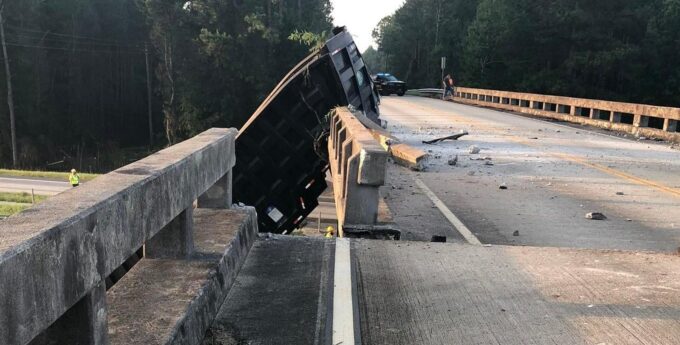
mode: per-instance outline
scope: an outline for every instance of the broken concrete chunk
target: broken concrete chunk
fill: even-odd
[[[624,192],[616,192],[616,195],[624,195]]]
[[[585,217],[586,219],[597,220],[606,220],[607,218],[605,215],[599,212],[590,212],[592,213],[587,213]]]
[[[473,145],[468,148],[468,152],[471,154],[479,154],[481,150],[480,149],[478,146],[474,145]]]
[[[503,190],[507,190],[508,188],[506,184],[507,183],[502,183],[499,187],[499,189]]]
[[[485,161],[484,165],[489,166],[493,166],[494,164],[490,161]]]
[[[455,158],[451,159],[448,161],[448,165],[452,166],[456,166],[458,161],[458,155],[456,155]]]
[[[517,230],[513,232],[513,236],[518,237],[519,235],[519,231]]]

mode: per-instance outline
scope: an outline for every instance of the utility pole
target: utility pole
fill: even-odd
[[[145,57],[146,67],[147,89],[147,94],[148,116],[149,138],[149,147],[152,148],[154,144],[153,135],[153,129],[152,106],[152,93],[150,71],[150,66],[148,50],[148,43],[145,43]]]
[[[13,165],[16,169],[18,162],[16,140],[16,129],[12,88],[10,68],[9,60],[6,45],[4,26],[4,20],[2,14],[4,9],[4,5],[1,0],[0,1],[0,38],[2,45],[3,55],[5,68],[7,87],[9,113],[10,117],[11,143]]]

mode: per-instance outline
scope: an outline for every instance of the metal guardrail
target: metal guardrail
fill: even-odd
[[[343,233],[381,231],[389,233],[389,229],[381,228],[377,225],[379,204],[379,187],[385,183],[386,167],[388,153],[384,150],[366,127],[346,108],[342,107],[330,112],[330,135],[328,143],[330,168],[332,174],[339,227]]]
[[[27,344],[57,323],[56,335],[50,334],[50,341],[62,344],[75,342],[61,338],[61,332],[78,333],[79,343],[96,344],[107,344],[107,324],[106,279],[144,245],[146,257],[182,259],[189,257],[193,252],[192,206],[197,200],[199,207],[216,208],[228,207],[231,203],[231,170],[235,162],[234,144],[237,131],[233,129],[211,129],[195,137],[51,198],[25,211],[0,222],[0,344]]]
[[[513,111],[533,115],[631,133],[635,135],[680,142],[680,108],[608,101],[524,93],[458,87],[455,91],[455,101],[463,103]]]

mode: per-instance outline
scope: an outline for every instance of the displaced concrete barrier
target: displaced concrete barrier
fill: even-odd
[[[181,315],[186,308],[213,311],[200,314],[200,325],[207,326],[222,301],[207,300],[206,296],[224,297],[225,293],[205,290],[209,280],[221,289],[227,288],[232,272],[225,276],[224,269],[237,270],[257,232],[255,210],[245,210],[247,220],[229,239],[239,241],[223,243],[227,250],[200,254],[207,251],[194,234],[194,212],[205,216],[206,211],[194,210],[194,203],[203,208],[216,210],[229,208],[231,201],[231,171],[235,162],[234,142],[238,131],[232,129],[211,129],[197,136],[54,197],[0,223],[0,344],[110,344],[106,279],[144,246],[144,266],[167,265],[168,260],[179,262],[194,260],[198,254],[204,265],[208,256],[215,267],[202,266],[206,273],[193,276],[192,284],[199,286],[201,297],[174,308]],[[185,324],[179,321],[192,318],[186,315],[165,318],[178,321],[168,324],[168,334],[186,334]],[[162,318],[173,310],[160,310],[158,305],[140,305],[136,308],[154,310],[150,315]],[[219,229],[204,226],[197,230],[219,233]],[[111,289],[131,278],[134,274],[129,273]],[[145,288],[144,281],[127,283]],[[196,342],[182,340],[171,343],[191,344]],[[194,329],[190,332],[201,334],[206,330]],[[203,300],[212,307],[197,305]],[[172,330],[179,325],[184,331]],[[211,216],[218,220],[220,214]]]
[[[368,231],[377,226],[379,199],[379,187],[385,183],[386,166],[388,154],[380,145],[367,128],[345,107],[341,107],[334,110],[330,115],[330,134],[328,143],[329,153],[329,162],[333,179],[338,220],[341,231],[349,232],[353,230]]]

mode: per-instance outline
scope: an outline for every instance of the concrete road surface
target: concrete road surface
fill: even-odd
[[[423,172],[412,172],[396,166],[390,167],[387,186],[383,192],[393,210],[419,209],[407,218],[405,238],[428,239],[433,234],[448,235],[455,241],[461,241],[456,229],[442,216],[433,215],[432,202],[416,184],[418,178],[447,206],[482,243],[497,244],[665,251],[677,252],[680,242],[680,152],[666,143],[626,139],[585,128],[565,125],[492,110],[419,97],[383,97],[380,116],[388,122],[388,129],[403,141],[431,152],[429,168]],[[424,145],[421,141],[453,134],[465,129],[471,133],[457,141],[448,141],[435,145]],[[603,221],[585,219],[588,212],[602,212],[608,219]],[[480,154],[469,154],[471,145],[481,149]],[[449,166],[447,161],[458,156],[457,166]],[[417,226],[422,219],[433,223],[427,227]],[[498,189],[501,184],[506,184],[507,190]]]
[[[0,177],[0,192],[7,192],[20,193],[22,192],[31,193],[32,188],[36,194],[45,195],[54,195],[71,188],[68,182],[44,180],[38,179],[31,179],[7,177]]]

